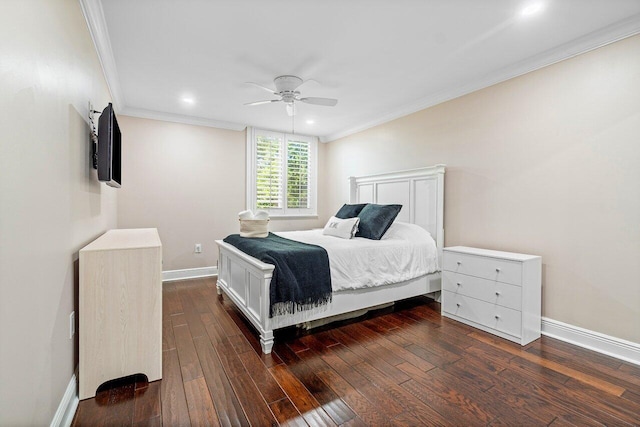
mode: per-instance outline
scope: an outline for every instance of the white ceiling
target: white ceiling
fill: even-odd
[[[271,98],[269,93],[244,82],[251,81],[273,88],[273,78],[286,73],[313,80],[300,87],[301,96],[338,98],[337,107],[298,104],[295,132],[320,136],[322,141],[329,141],[490,85],[640,32],[640,0],[541,0],[543,11],[524,17],[520,11],[537,0],[107,0],[80,0],[103,66],[118,111],[123,114],[235,129],[251,126],[290,132],[293,125],[282,103],[246,107],[244,103]],[[183,97],[192,97],[193,104],[184,103]]]

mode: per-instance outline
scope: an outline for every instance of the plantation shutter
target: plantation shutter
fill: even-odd
[[[281,133],[267,130],[247,128],[247,208],[254,211],[258,209],[267,210],[272,217],[304,217],[317,215],[317,178],[316,174],[317,164],[317,141],[314,137]]]
[[[271,135],[258,135],[256,139],[256,207],[260,209],[279,209],[283,207],[283,166],[282,139]]]
[[[287,208],[292,209],[309,209],[309,173],[310,151],[310,144],[306,141],[302,141],[294,139],[287,139]]]

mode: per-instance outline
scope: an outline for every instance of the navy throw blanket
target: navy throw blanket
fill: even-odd
[[[270,316],[285,314],[291,314],[301,310],[307,310],[331,302],[332,292],[328,254],[322,247],[291,240],[269,233],[267,238],[244,238],[236,234],[226,237],[223,241],[234,246],[243,252],[264,262],[275,265],[270,286]]]

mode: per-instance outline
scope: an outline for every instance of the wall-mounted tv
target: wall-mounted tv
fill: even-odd
[[[97,161],[98,179],[113,187],[120,188],[122,183],[121,178],[121,134],[116,117],[114,113],[112,103],[109,103],[100,116],[98,127]]]

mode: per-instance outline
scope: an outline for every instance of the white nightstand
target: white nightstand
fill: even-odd
[[[442,275],[442,315],[504,338],[524,345],[540,337],[541,317],[541,257],[537,256],[458,246],[444,248]]]

